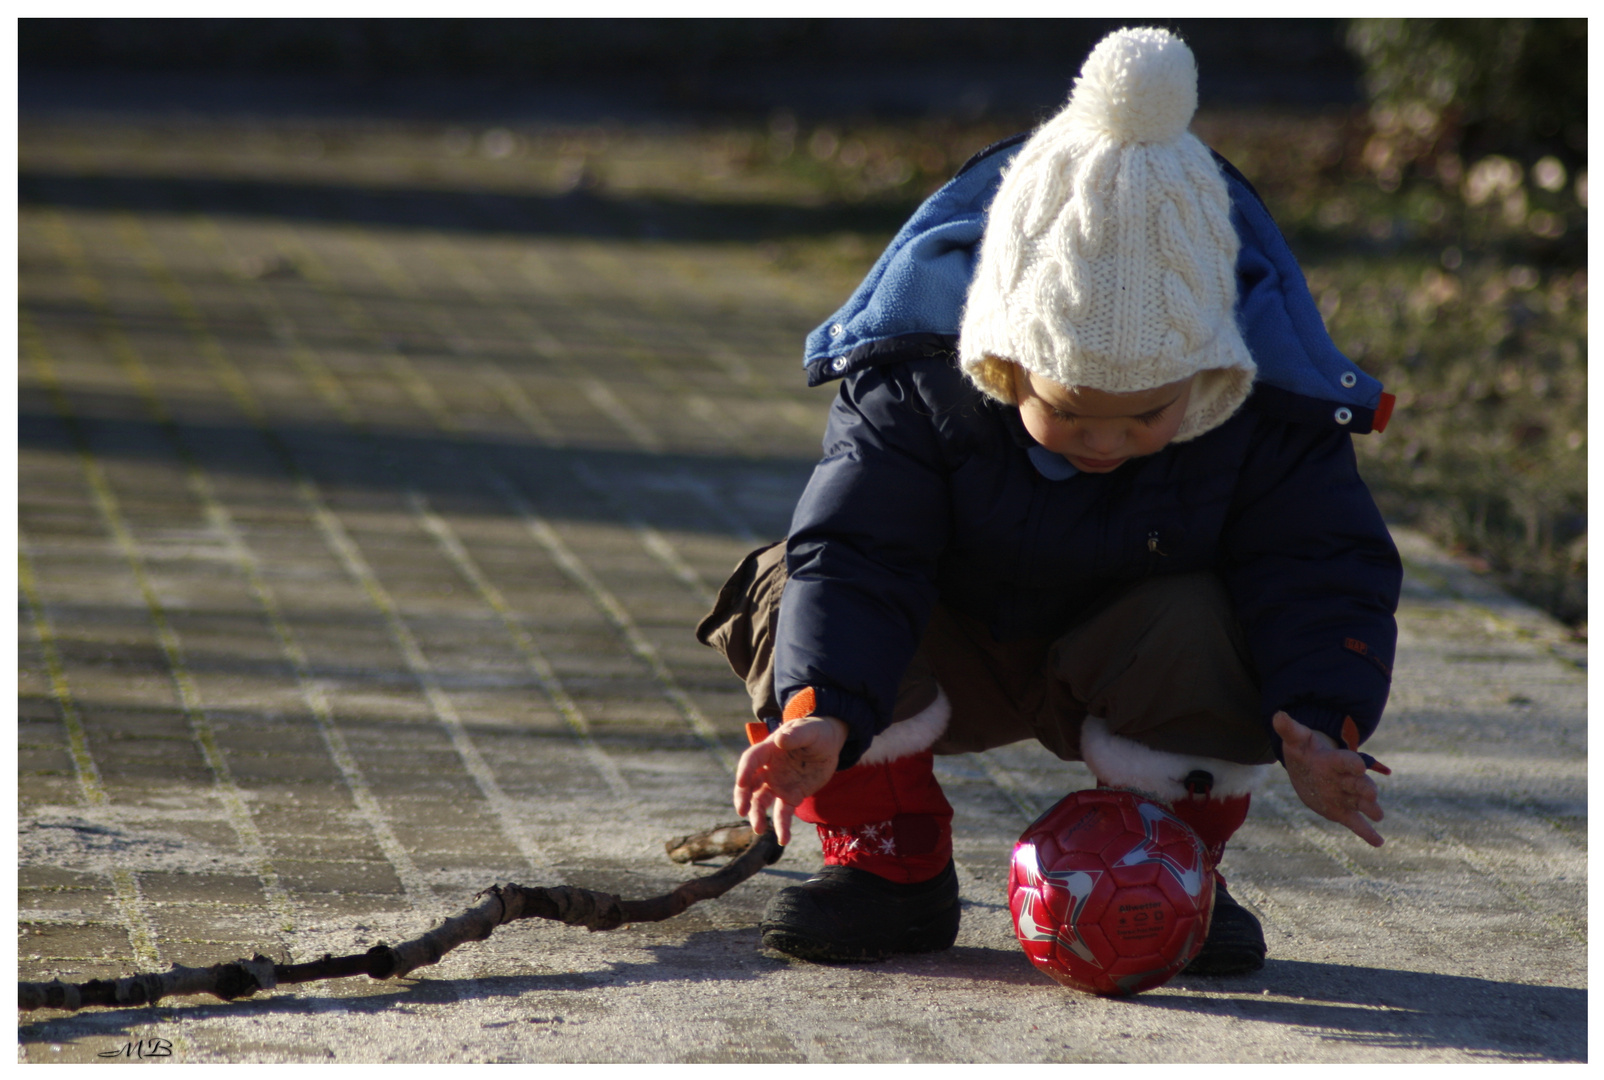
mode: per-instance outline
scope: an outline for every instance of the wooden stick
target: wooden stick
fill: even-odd
[[[677,863],[689,863],[720,856],[734,856],[747,849],[753,841],[754,834],[749,824],[743,821],[717,826],[712,829],[665,842],[665,849],[670,860]]]
[[[686,881],[667,894],[635,901],[572,886],[528,887],[515,884],[494,885],[477,896],[478,903],[421,936],[392,947],[382,944],[357,955],[331,956],[301,964],[278,964],[261,955],[200,969],[174,965],[168,972],[73,984],[54,980],[48,983],[18,982],[18,1010],[47,1008],[73,1011],[87,1006],[132,1007],[150,1005],[167,996],[207,993],[228,1001],[282,985],[363,975],[376,979],[398,978],[437,962],[452,949],[464,943],[487,939],[496,927],[519,919],[540,918],[603,932],[630,923],[662,921],[679,914],[695,903],[718,897],[778,859],[784,852],[770,831],[755,838],[743,853],[715,873]]]

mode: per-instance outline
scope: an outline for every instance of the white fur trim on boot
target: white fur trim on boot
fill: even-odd
[[[881,764],[924,751],[934,744],[945,731],[951,715],[950,701],[938,685],[936,699],[927,707],[910,717],[894,723],[876,736],[857,764]]]
[[[1224,799],[1250,793],[1262,783],[1269,769],[1269,765],[1246,765],[1198,755],[1186,755],[1156,750],[1109,732],[1103,719],[1089,716],[1082,727],[1081,756],[1099,782],[1108,786],[1135,790],[1169,804],[1187,795],[1183,779],[1194,770],[1204,770],[1213,776],[1210,799]]]

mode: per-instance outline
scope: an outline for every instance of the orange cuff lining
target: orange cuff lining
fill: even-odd
[[[782,715],[782,720],[786,721],[805,718],[810,716],[814,713],[816,706],[816,695],[814,689],[810,687],[806,687],[793,696],[787,704]]]

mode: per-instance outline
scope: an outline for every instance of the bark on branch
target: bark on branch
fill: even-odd
[[[754,838],[753,830],[745,821],[717,826],[712,829],[671,840],[665,843],[665,849],[670,860],[677,863],[689,863],[720,856],[730,856],[739,854],[750,846]]]
[[[640,900],[624,900],[615,895],[568,886],[528,887],[515,884],[493,885],[475,898],[479,902],[421,936],[394,946],[381,944],[359,954],[332,956],[301,964],[279,964],[261,955],[200,969],[175,965],[167,972],[72,984],[61,982],[19,982],[18,1007],[23,1011],[45,1008],[73,1011],[87,1006],[140,1007],[170,996],[207,993],[228,1001],[283,985],[363,975],[376,979],[398,978],[437,962],[452,949],[467,942],[487,939],[498,926],[521,919],[540,918],[603,932],[630,923],[662,921],[679,914],[695,903],[718,897],[779,858],[784,850],[769,832],[755,838],[742,854],[714,873],[684,882],[667,894]]]

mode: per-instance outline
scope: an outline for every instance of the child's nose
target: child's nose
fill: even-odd
[[[1083,431],[1083,440],[1088,449],[1097,453],[1109,453],[1120,448],[1123,442],[1123,433],[1115,425],[1088,425]]]

